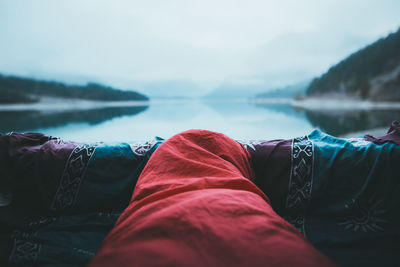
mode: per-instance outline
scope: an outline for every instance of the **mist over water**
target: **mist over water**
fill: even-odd
[[[379,129],[382,134],[394,118],[400,118],[400,110],[363,110],[355,111],[331,110],[327,111],[307,110],[295,108],[288,104],[258,104],[252,103],[245,99],[232,101],[195,99],[191,100],[178,100],[154,100],[147,106],[130,106],[112,107],[81,110],[68,110],[45,112],[29,110],[11,111],[0,111],[0,132],[8,132],[13,131],[26,132],[31,131],[40,132],[67,140],[83,142],[112,141],[131,141],[152,139],[156,136],[168,138],[177,133],[190,129],[204,129],[221,132],[236,140],[267,140],[292,138],[308,134],[314,129],[319,129],[331,135],[338,136],[344,136],[359,133],[368,133],[372,130]]]
[[[198,128],[221,132],[235,139],[263,139],[292,138],[310,133],[315,128],[332,135],[341,136],[366,133],[378,129],[387,129],[392,120],[400,118],[399,110],[350,109],[326,110],[296,108],[286,103],[253,103],[245,99],[229,101],[225,98],[248,98],[277,89],[297,86],[318,77],[353,53],[398,30],[400,23],[400,0],[377,1],[342,0],[328,1],[309,0],[305,2],[292,0],[274,1],[251,0],[247,1],[186,1],[182,0],[162,1],[119,0],[117,5],[113,1],[94,0],[78,1],[26,0],[0,1],[0,75],[21,77],[58,84],[59,89],[68,86],[84,87],[88,83],[109,86],[116,89],[136,91],[152,99],[148,105],[84,106],[77,101],[68,106],[64,98],[61,102],[47,101],[51,107],[5,107],[7,103],[0,105],[0,132],[41,132],[64,139],[83,142],[145,140],[158,136],[166,138],[185,130]],[[8,99],[12,98],[14,88],[7,86],[0,87]],[[20,98],[30,98],[31,91],[26,91]],[[182,99],[208,96],[210,100],[198,99]],[[54,96],[49,87],[45,86],[48,90],[46,96]],[[171,100],[156,100],[162,96]],[[70,98],[72,92],[63,92]]]

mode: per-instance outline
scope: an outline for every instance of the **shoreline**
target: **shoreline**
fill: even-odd
[[[296,100],[289,98],[259,98],[257,99],[251,99],[249,103],[260,104],[282,104],[291,105],[292,107],[306,110],[319,111],[341,110],[341,111],[364,110],[389,110],[400,109],[400,102],[390,102],[384,101],[378,102],[367,100],[348,99],[330,98],[306,98],[303,100]]]
[[[42,97],[38,102],[32,103],[0,104],[0,111],[26,111],[30,110],[41,111],[47,111],[54,110],[58,111],[75,110],[82,110],[103,108],[114,107],[123,107],[144,106],[148,106],[150,103],[150,101],[106,101],[86,100],[66,98]]]
[[[121,107],[148,106],[151,104],[158,104],[163,103],[176,104],[193,101],[198,102],[246,102],[252,104],[290,105],[294,108],[298,109],[314,111],[342,111],[395,110],[400,110],[400,102],[377,102],[366,100],[331,98],[306,98],[302,100],[297,100],[290,98],[270,98],[226,99],[209,99],[205,100],[200,98],[198,99],[160,99],[141,101],[134,100],[126,101],[108,101],[86,100],[66,98],[42,97],[38,102],[32,103],[0,104],[0,111],[22,111],[26,110],[49,111],[83,110],[113,107]]]

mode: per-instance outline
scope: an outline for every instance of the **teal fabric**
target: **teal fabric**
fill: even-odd
[[[318,131],[314,131],[307,137],[313,144],[312,189],[308,208],[306,210],[304,228],[306,237],[322,252],[342,266],[399,266],[400,238],[400,146],[389,142],[379,145],[366,141],[362,138],[342,139],[333,137]]]
[[[77,197],[74,211],[78,211],[82,212],[86,211],[103,210],[123,210],[129,201],[137,180],[151,152],[145,157],[141,157],[133,153],[129,143],[107,144],[103,143],[96,146],[96,150],[91,159],[85,174],[85,178],[81,182],[79,195]]]
[[[310,135],[293,139],[291,148],[280,154],[289,163],[284,166],[290,174],[288,188],[285,206],[279,213],[302,232],[314,246],[341,266],[399,266],[400,240],[400,146],[388,142],[378,145],[360,138],[344,139],[332,137],[319,131],[313,131]],[[85,266],[94,255],[98,247],[128,203],[141,171],[156,148],[162,143],[163,139],[157,138],[152,142],[79,144],[71,143],[71,153],[60,159],[54,156],[60,154],[60,147],[55,144],[49,148],[54,155],[44,158],[35,155],[40,153],[33,150],[33,161],[38,170],[52,162],[62,162],[59,175],[49,177],[60,182],[51,191],[44,186],[42,192],[51,196],[40,211],[46,208],[46,212],[14,226],[10,231],[4,224],[0,230],[0,265],[35,266]],[[23,203],[35,205],[31,195],[27,195]],[[31,176],[42,176],[40,171],[34,171]]]
[[[9,242],[11,246],[7,265],[14,266],[85,266],[95,254],[98,247],[129,202],[139,176],[141,172],[151,155],[161,143],[162,139],[158,138],[152,142],[136,143],[131,144],[125,143],[114,143],[80,144],[73,151],[68,159],[52,204],[48,213],[32,219],[23,227],[15,227],[11,233]]]
[[[29,228],[15,230],[12,234],[12,238],[14,247],[9,259],[8,265],[25,266],[83,266],[87,264],[94,255],[98,246],[102,241],[113,226],[121,212],[94,212],[70,215],[64,215],[56,217],[42,217],[32,221]]]

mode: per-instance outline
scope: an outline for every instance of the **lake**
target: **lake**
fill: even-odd
[[[370,132],[384,134],[392,121],[400,119],[400,109],[382,109],[378,110],[368,109],[333,109],[323,110],[298,108],[284,102],[272,103],[255,103],[249,100],[215,101],[196,99],[192,100],[180,99],[154,100],[147,105],[141,106],[115,106],[75,109],[61,109],[29,110],[29,107],[17,110],[13,109],[7,110],[3,108],[0,112],[0,133],[15,131],[22,132],[34,131],[68,140],[83,142],[110,141],[131,141],[152,139],[156,136],[168,138],[175,134],[188,129],[205,129],[224,133],[230,137],[239,140],[254,140],[261,139],[265,140],[291,138],[308,134],[314,129],[319,129],[331,135],[337,136],[360,135]]]

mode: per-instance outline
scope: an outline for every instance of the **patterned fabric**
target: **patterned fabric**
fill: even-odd
[[[398,252],[400,248],[400,174],[398,168],[400,157],[400,125],[394,122],[386,135],[378,138],[371,137],[342,139],[333,137],[316,130],[309,135],[289,140],[255,141],[241,142],[251,154],[253,169],[256,175],[255,183],[271,200],[273,209],[304,234],[314,246],[341,266],[398,266]]]
[[[9,263],[30,262],[34,262],[36,261],[41,249],[41,244],[31,242],[18,239],[14,239],[14,245],[9,259]]]
[[[366,141],[362,138],[342,139],[330,136],[318,131],[315,131],[308,136],[314,147],[312,184],[311,199],[303,202],[307,207],[303,212],[299,212],[299,216],[305,216],[304,229],[307,237],[315,246],[342,266],[398,266],[398,254],[400,246],[400,183],[398,167],[400,160],[400,146],[389,142],[378,144]]]
[[[291,156],[292,165],[289,183],[289,187],[288,192],[285,210],[286,216],[284,217],[304,235],[305,235],[305,215],[307,212],[311,198],[312,185],[313,179],[313,156],[314,152],[313,143],[307,136],[293,139],[292,152],[292,158]]]
[[[72,208],[75,203],[76,198],[79,192],[80,185],[84,176],[90,160],[96,148],[96,145],[85,144],[75,148],[68,159],[66,166],[60,181],[60,185],[55,195],[55,197],[51,206],[51,210],[64,210],[68,208]]]
[[[3,205],[0,206],[0,266],[84,266],[95,254],[97,248],[128,203],[138,178],[149,157],[163,140],[158,138],[146,143],[109,143],[83,144],[67,142],[37,133],[0,135],[0,185]]]
[[[118,220],[115,226],[103,242],[89,266],[257,266],[336,266],[320,253],[291,225],[275,213],[269,204],[269,200],[253,182],[254,176],[249,161],[249,153],[235,141],[222,134],[201,130],[191,130],[176,135],[164,142],[152,156],[142,173],[139,179],[130,203]]]
[[[38,133],[10,133],[0,136],[0,266],[84,266],[95,254],[97,248],[128,203],[139,175],[150,156],[163,140],[158,138],[154,141],[107,144],[84,144],[68,142]],[[272,208],[300,231],[318,249],[342,266],[398,266],[397,256],[400,246],[400,178],[397,166],[400,159],[400,123],[394,122],[385,136],[376,138],[368,135],[363,138],[340,139],[316,131],[305,137],[283,140],[257,140],[241,142],[251,155],[251,166],[256,176],[255,183],[270,199]]]

